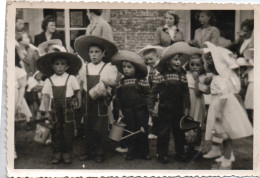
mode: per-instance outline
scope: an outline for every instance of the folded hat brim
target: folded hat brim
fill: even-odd
[[[149,45],[145,47],[139,51],[138,50],[138,54],[142,57],[144,57],[144,52],[148,50],[152,50],[152,49],[156,50],[157,53],[161,58],[164,48],[160,46],[155,46]]]
[[[101,60],[106,63],[110,62],[111,58],[118,50],[117,46],[113,43],[108,40],[105,39],[94,35],[83,35],[85,36],[81,36],[76,39],[74,45],[76,51],[85,61],[90,62],[91,62],[91,60],[89,54],[89,48],[92,46],[96,46],[94,45],[101,47],[105,51],[104,55],[105,54],[104,58]]]
[[[59,39],[51,39],[53,40],[46,41],[38,45],[38,50],[39,48],[40,55],[42,55],[46,54],[46,48],[51,45],[57,45],[62,46],[62,41]]]
[[[82,66],[82,63],[80,59],[75,55],[70,53],[64,52],[52,52],[54,53],[49,53],[42,56],[36,61],[36,64],[39,71],[48,76],[50,76],[54,74],[54,72],[52,68],[52,60],[55,58],[59,58],[68,60],[69,66],[69,67],[66,71],[68,74],[73,75],[77,75],[79,71]]]
[[[111,62],[112,64],[117,66],[118,71],[122,74],[124,74],[123,71],[122,66],[122,62],[125,61],[131,62],[135,67],[136,69],[136,77],[140,78],[144,78],[146,77],[148,73],[147,68],[141,56],[136,53],[129,51],[123,50],[118,52],[111,58]]]

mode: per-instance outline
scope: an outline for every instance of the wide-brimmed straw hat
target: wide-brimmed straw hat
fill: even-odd
[[[141,78],[143,78],[147,76],[148,71],[143,59],[142,60],[141,56],[134,52],[129,51],[125,50],[124,50],[117,52],[111,59],[111,63],[117,66],[118,70],[121,74],[125,74],[123,72],[122,66],[122,62],[125,61],[131,62],[136,68],[136,77]]]
[[[54,72],[52,68],[52,60],[56,58],[67,59],[69,64],[69,68],[65,71],[69,74],[73,75],[77,75],[80,68],[81,68],[82,64],[81,60],[75,55],[70,53],[64,52],[53,52],[44,55],[39,58],[36,63],[39,70],[40,71],[44,74],[48,76],[50,76],[54,74]]]
[[[159,72],[162,72],[167,67],[166,65],[166,61],[176,54],[183,54],[183,60],[181,61],[181,65],[184,65],[189,59],[190,55],[197,53],[199,54],[203,54],[203,51],[201,49],[189,46],[188,43],[182,42],[177,42],[172,45],[164,49],[163,53],[162,54],[162,58],[158,64],[156,68]]]
[[[205,42],[212,56],[214,63],[214,65],[216,69],[219,74],[220,75],[228,78],[229,76],[230,78],[231,70],[238,67],[238,65],[235,61],[231,56],[232,52],[222,47],[217,46],[210,42]]]
[[[112,42],[108,40],[98,36],[92,35],[83,35],[85,36],[81,36],[76,39],[74,45],[76,51],[85,61],[90,62],[91,62],[91,60],[89,54],[89,48],[92,46],[96,46],[101,47],[104,52],[105,55],[103,59],[101,60],[106,63],[110,62],[111,58],[118,50],[117,46]]]
[[[156,50],[156,51],[159,57],[160,56],[161,58],[162,54],[162,53],[164,49],[164,48],[160,46],[146,45],[148,46],[146,46],[142,49],[139,51],[138,50],[138,54],[142,57],[144,57],[144,52],[148,50],[152,50],[152,49]]]
[[[58,46],[57,48],[61,47],[60,48],[59,50],[62,52],[65,52],[64,49],[66,50],[62,45],[62,41],[59,39],[51,39],[53,40],[46,41],[38,45],[38,49],[40,53],[40,56],[44,55],[45,53],[46,55],[46,48],[50,46],[50,45],[54,45]]]

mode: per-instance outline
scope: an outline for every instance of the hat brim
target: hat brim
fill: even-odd
[[[160,56],[161,58],[164,48],[160,46],[155,46],[149,45],[145,47],[139,51],[138,50],[138,54],[142,57],[144,57],[144,55],[143,55],[146,50],[152,50],[152,49],[156,50],[156,51],[159,57]]]
[[[200,123],[196,121],[195,122],[191,116],[185,116],[181,118],[180,125],[181,130],[183,130],[187,131],[192,130],[198,127],[199,127]]]
[[[38,45],[38,49],[40,53],[40,55],[42,55],[46,54],[46,48],[51,45],[57,45],[62,46],[62,41],[59,39],[51,39],[53,40],[46,41]]]
[[[69,67],[66,71],[68,74],[73,75],[77,75],[79,71],[82,66],[82,63],[80,59],[75,55],[70,53],[64,52],[52,52],[54,53],[49,53],[44,55],[39,58],[38,59],[36,63],[37,65],[38,70],[42,72],[44,74],[48,76],[50,76],[54,74],[54,72],[51,66],[52,66],[52,60],[55,58],[60,58],[68,60],[69,66]]]
[[[94,45],[101,47],[105,51],[105,55],[103,59],[102,58],[103,62],[107,63],[111,61],[111,58],[118,50],[117,46],[113,43],[103,38],[93,35],[89,35],[85,36],[81,36],[76,39],[74,45],[76,51],[85,61],[90,62],[91,62],[91,60],[89,54],[89,48],[92,46],[96,46]]]
[[[136,77],[140,78],[144,78],[146,77],[148,73],[147,68],[143,60],[140,55],[137,54],[133,52],[124,50],[118,52],[112,57],[111,62],[114,65],[116,65],[119,72],[124,75],[124,73],[122,67],[122,62],[125,61],[131,62],[135,67],[136,69]]]
[[[182,66],[189,60],[190,56],[191,55],[196,53],[201,54],[203,54],[203,52],[201,49],[189,46],[187,43],[183,42],[177,42],[172,45],[165,48],[162,54],[162,57],[156,68],[159,72],[163,72],[167,66],[166,63],[167,59],[168,60],[176,54],[183,54],[183,59],[181,62],[181,66]]]

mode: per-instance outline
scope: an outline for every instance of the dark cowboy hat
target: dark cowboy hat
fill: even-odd
[[[166,63],[168,59],[169,59],[176,54],[180,54],[179,53],[183,54],[183,59],[181,62],[181,66],[186,63],[189,59],[190,55],[197,53],[202,54],[203,54],[203,51],[201,49],[189,46],[188,43],[182,42],[177,42],[164,49],[163,53],[162,54],[162,58],[158,64],[156,68],[159,72],[163,72],[164,71],[166,67]]]
[[[58,58],[67,59],[68,61],[69,68],[65,71],[69,74],[74,75],[78,74],[79,69],[82,67],[82,63],[80,59],[75,55],[67,52],[52,52],[39,57],[36,63],[39,70],[40,71],[44,74],[50,76],[54,74],[54,72],[51,66],[52,64],[52,60],[56,58]]]
[[[74,45],[75,49],[80,56],[85,60],[88,62],[92,62],[91,61],[89,54],[89,48],[92,46],[97,46],[101,48],[105,53],[105,55],[103,59],[101,60],[106,63],[110,62],[111,58],[118,50],[117,46],[113,43],[101,37],[93,35],[83,35],[85,36],[81,36],[76,39]]]
[[[139,78],[143,78],[147,76],[148,71],[143,59],[142,60],[141,56],[134,52],[129,51],[125,50],[124,50],[117,52],[111,59],[112,64],[116,65],[118,69],[119,72],[123,74],[122,63],[122,61],[128,61],[132,63],[136,68],[136,76]]]
[[[183,116],[180,121],[180,126],[181,130],[187,131],[195,129],[198,127],[199,127],[200,123],[196,121],[195,122],[191,116]]]

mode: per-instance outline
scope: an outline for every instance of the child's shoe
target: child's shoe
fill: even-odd
[[[127,148],[118,147],[114,150],[121,153],[127,153],[128,152],[128,148]]]
[[[61,160],[61,153],[60,152],[56,152],[55,154],[54,152],[51,162],[53,164],[58,164]]]
[[[216,160],[214,161],[219,163],[223,161],[224,157],[223,154],[222,156],[216,159],[214,159]],[[231,153],[231,157],[230,158],[231,162],[235,162],[235,157],[232,151]]]
[[[148,137],[148,139],[157,139],[157,136],[153,134],[149,134]]]
[[[69,164],[72,162],[71,155],[68,153],[64,153],[63,156],[64,163]]]
[[[217,146],[213,145],[212,148],[207,154],[203,155],[203,158],[208,159],[219,157],[222,155],[222,154],[220,150],[219,146]]]
[[[232,168],[232,161],[229,159],[223,158],[223,159],[220,165],[219,170],[231,170]]]

